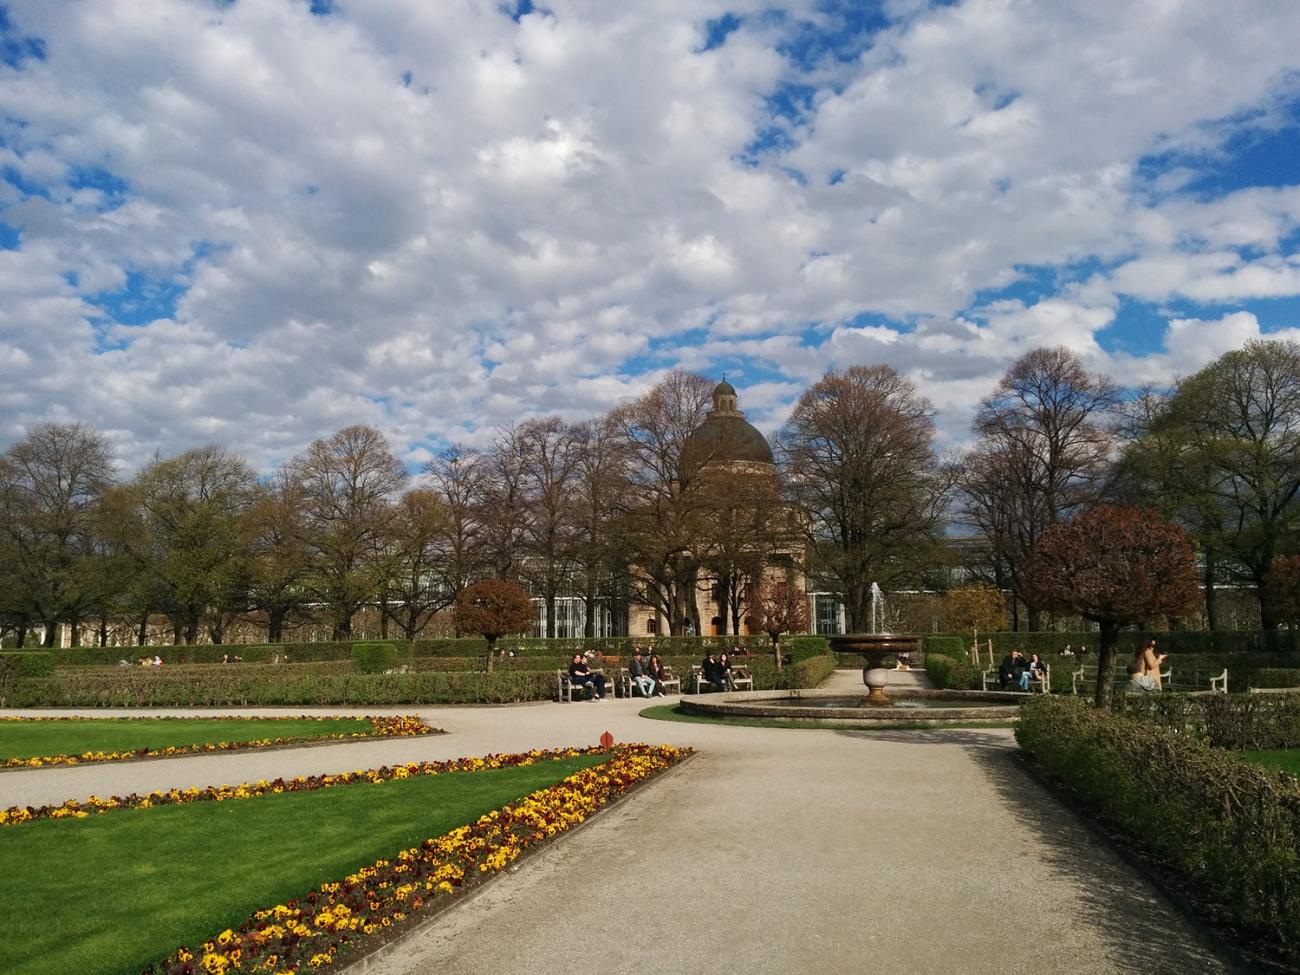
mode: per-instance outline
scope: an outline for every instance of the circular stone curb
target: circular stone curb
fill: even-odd
[[[775,718],[833,721],[840,725],[846,722],[863,727],[872,727],[883,722],[936,725],[952,722],[1004,722],[1017,716],[1019,705],[1025,696],[1011,692],[989,691],[956,691],[890,687],[890,696],[896,700],[919,699],[957,699],[975,702],[1005,702],[1005,707],[952,707],[917,709],[901,709],[889,707],[799,707],[777,702],[843,698],[850,695],[834,690],[812,690],[733,692],[704,696],[682,696],[678,706],[686,713],[710,717]]]

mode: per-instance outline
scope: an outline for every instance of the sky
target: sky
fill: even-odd
[[[1016,358],[1039,345],[1065,345],[1123,385],[1166,384],[1253,338],[1300,336],[1300,4],[1278,0],[1095,0],[1086,4],[993,0],[789,3],[405,0],[12,0],[0,4],[0,448],[40,422],[86,422],[107,436],[124,471],[205,442],[227,445],[267,472],[315,439],[355,422],[379,427],[413,471],[450,442],[485,444],[499,425],[539,414],[583,420],[639,394],[675,366],[728,378],[763,431],[777,430],[798,394],[828,369],[884,362],[910,375],[935,406],[941,445],[967,443],[974,407]]]

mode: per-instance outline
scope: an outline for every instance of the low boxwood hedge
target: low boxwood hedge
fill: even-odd
[[[1015,735],[1022,748],[1046,774],[1068,786],[1083,804],[1121,830],[1187,879],[1195,897],[1209,910],[1245,929],[1244,940],[1255,945],[1264,941],[1293,962],[1300,961],[1300,781],[1291,775],[1251,765],[1182,731],[1124,714],[1099,711],[1079,700],[1035,696],[1022,704]]]
[[[1156,695],[1118,695],[1114,706],[1117,711],[1199,738],[1216,747],[1244,751],[1293,749],[1300,748],[1300,694],[1257,695],[1241,694],[1165,694]]]
[[[1289,668],[1263,667],[1254,671],[1250,677],[1250,687],[1277,689],[1282,688],[1295,688],[1300,687],[1300,668]]]
[[[357,641],[352,644],[351,653],[358,670],[363,673],[373,674],[380,673],[397,668],[399,661],[399,648],[396,643],[384,641]],[[401,648],[404,652],[402,658],[409,657],[409,644]]]
[[[55,669],[55,655],[49,651],[2,651],[0,655],[0,682],[10,681],[23,678],[49,676]]]
[[[967,660],[932,652],[924,657],[926,674],[937,689],[978,690],[982,687],[981,671]]]
[[[923,651],[927,654],[937,654],[960,659],[969,659],[969,641],[959,636],[937,635],[931,635],[923,638]]]

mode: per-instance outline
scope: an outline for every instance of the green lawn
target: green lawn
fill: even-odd
[[[0,759],[82,754],[91,751],[130,751],[143,748],[158,749],[173,746],[279,738],[309,738],[326,734],[367,732],[371,730],[370,722],[362,718],[347,718],[270,720],[261,718],[237,719],[209,719],[87,718],[89,719],[20,722],[0,721]]]
[[[477,819],[482,814],[608,758],[595,754],[517,768],[423,776],[376,785],[365,783],[252,799],[112,812],[85,820],[48,820],[0,829],[0,971],[10,975],[127,975],[167,956],[180,944],[197,945],[256,911],[306,893],[313,887]]]
[[[1262,751],[1248,751],[1243,753],[1243,757],[1248,761],[1271,768],[1287,772],[1300,777],[1300,750],[1292,749],[1290,750]]]
[[[904,720],[875,722],[869,727],[859,724],[831,721],[816,721],[805,719],[716,717],[687,713],[675,705],[657,705],[642,710],[639,716],[653,719],[680,722],[747,727],[819,730],[892,730],[907,729],[942,730],[947,728],[958,729],[1011,729],[1016,727],[1015,723],[1008,721],[981,723],[976,722],[935,725],[922,722]]]

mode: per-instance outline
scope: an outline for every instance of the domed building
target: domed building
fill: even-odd
[[[702,635],[749,634],[747,596],[749,588],[761,582],[783,580],[804,587],[802,533],[791,508],[781,500],[778,473],[770,445],[762,433],[748,422],[739,408],[737,390],[724,378],[712,391],[713,408],[683,444],[678,466],[681,482],[700,494],[703,523],[698,554],[703,564],[694,604],[698,612],[691,629]],[[635,637],[667,634],[667,622],[655,608],[633,601],[628,606],[626,634]]]

